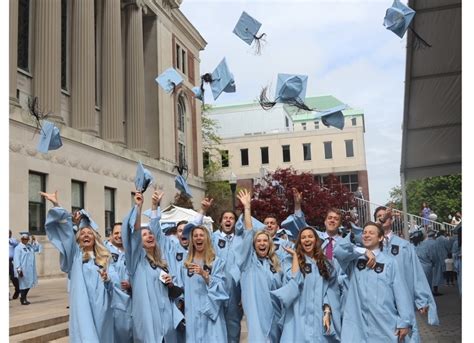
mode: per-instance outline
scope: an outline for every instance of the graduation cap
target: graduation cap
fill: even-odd
[[[152,209],[148,209],[146,210],[141,214],[151,219],[152,213]]]
[[[261,230],[265,229],[266,225],[258,220],[252,216],[251,218],[252,224],[252,228],[255,230]],[[242,213],[238,218],[235,224],[235,231],[242,231],[245,229],[244,226],[244,219]]]
[[[283,237],[281,236],[286,235],[289,237],[293,237],[293,235],[290,230],[284,229],[279,229],[276,234],[278,238],[279,237]]]
[[[182,175],[177,175],[175,178],[175,188],[179,190],[185,197],[191,198],[192,196],[190,188],[187,183],[185,179]]]
[[[313,119],[320,119],[324,125],[328,127],[331,126],[335,127],[341,130],[344,128],[344,116],[342,112],[347,106],[345,105],[341,105],[322,111],[316,111]]]
[[[163,89],[166,93],[173,93],[176,87],[180,85],[183,81],[183,77],[173,68],[167,68],[163,73],[158,76],[155,80]]]
[[[30,235],[29,232],[21,232],[19,233],[20,235],[20,239],[27,238],[29,239]]]
[[[426,47],[430,47],[432,46],[428,43],[416,33],[410,25],[416,13],[413,9],[403,4],[398,0],[394,0],[392,6],[386,10],[386,12],[383,25],[389,30],[391,31],[402,39],[408,28],[414,34],[415,38],[415,44]]]
[[[209,83],[213,94],[214,100],[218,98],[222,92],[231,93],[235,92],[236,88],[234,78],[227,65],[225,56],[212,73],[207,73],[201,76],[201,83],[200,92],[193,89],[193,91],[197,98],[201,97],[203,100],[204,96],[204,92],[203,83]]]
[[[193,92],[196,98],[202,101],[204,100],[203,97],[203,90],[201,90],[201,88],[197,86],[196,86],[192,88],[192,92]]]
[[[263,33],[261,35],[257,36],[258,31],[262,24],[252,17],[247,13],[243,11],[233,31],[234,35],[235,34],[246,43],[251,46],[255,41],[255,53],[260,55],[262,45],[263,37],[267,34]]]
[[[82,208],[79,212],[81,215],[80,221],[78,227],[79,231],[80,230],[86,227],[89,227],[96,231],[97,231],[99,227],[98,226],[92,219],[91,215],[85,210],[83,209]]]
[[[140,160],[137,165],[135,180],[135,187],[138,192],[144,193],[148,187],[153,181],[154,179],[152,175],[149,170],[145,169],[142,164]]]
[[[304,218],[304,217],[297,216],[293,214],[291,214],[283,221],[282,221],[280,226],[284,229],[290,231],[293,237],[297,237],[299,232],[301,229],[309,226],[306,222]]]
[[[194,228],[198,227],[198,225],[197,225],[192,222],[188,222],[184,227],[183,230],[182,235],[185,239],[189,240],[189,235]]]
[[[55,124],[49,121],[44,120],[42,123],[42,126],[40,130],[40,139],[37,146],[37,150],[42,153],[46,153],[50,150],[57,150],[62,146],[62,142],[59,129],[55,125]]]
[[[176,223],[174,222],[160,222],[160,226],[163,232],[166,234],[173,229],[176,228]]]
[[[309,108],[304,102],[306,95],[307,81],[308,77],[304,75],[284,74],[280,73],[277,78],[277,83],[275,99],[274,101],[269,100],[266,94],[268,87],[264,87],[260,95],[259,102],[263,109],[268,110],[274,107],[277,103],[281,103],[291,105],[303,110],[312,111],[313,109]]]

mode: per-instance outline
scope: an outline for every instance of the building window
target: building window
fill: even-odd
[[[311,144],[309,143],[304,143],[303,146],[303,156],[305,161],[310,161],[311,159]]]
[[[332,142],[324,142],[324,145],[325,159],[332,159]]]
[[[264,164],[268,164],[269,162],[269,148],[267,147],[261,147],[261,163]]]
[[[182,72],[184,74],[186,74],[186,70],[187,54],[186,50],[178,44],[176,44],[176,59],[175,64],[176,62],[176,68]]]
[[[203,154],[203,168],[205,169],[209,167],[210,163],[210,155],[209,151],[204,151]]]
[[[180,143],[178,143],[178,156],[179,166],[182,167],[187,167],[186,162],[186,148],[184,144]]]
[[[352,118],[351,120],[352,126],[356,126],[357,122],[357,118]]]
[[[345,140],[346,153],[346,157],[354,157],[353,140]]]
[[[358,174],[348,174],[344,175],[336,175],[336,176],[343,187],[345,187],[351,192],[355,192],[359,186],[358,181]],[[321,177],[323,185],[327,185],[328,184],[327,180],[327,176],[323,176]]]
[[[282,145],[283,162],[289,162],[291,161],[290,152],[290,145]]]
[[[314,121],[314,128],[315,130],[319,129],[319,121]]]
[[[185,121],[186,109],[183,97],[181,96],[180,95],[178,102],[178,115],[177,122],[178,120],[177,127],[178,125],[178,130],[184,133],[185,131]]]
[[[18,38],[17,63],[17,67],[28,72],[30,71],[29,64],[30,42],[30,10],[31,8],[29,0],[19,0],[18,5]]]
[[[104,205],[105,211],[105,233],[107,237],[111,234],[113,227],[114,222],[115,224],[115,189],[106,187],[104,189],[105,207]]]
[[[85,205],[84,204],[84,188],[85,183],[80,181],[73,180],[71,183],[71,211],[74,212],[79,210],[84,209]]]
[[[68,0],[61,0],[61,89],[67,91],[69,88],[68,84],[69,78],[68,72],[69,50],[69,24],[70,22]]]
[[[46,175],[39,173],[29,171],[29,194],[28,231],[33,234],[45,234],[44,226],[45,220],[46,210],[46,206],[44,197],[40,196],[39,192],[46,192]]]
[[[306,130],[307,128],[307,126],[305,122],[301,124],[302,128],[302,130]]]
[[[248,166],[249,164],[249,160],[248,149],[241,149],[241,165],[244,166]]]
[[[229,167],[229,151],[227,150],[222,150],[221,153],[221,166],[224,168]]]
[[[285,117],[285,127],[288,128],[289,128],[289,121],[288,117]]]

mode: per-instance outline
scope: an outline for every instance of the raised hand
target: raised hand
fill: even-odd
[[[374,268],[376,264],[376,258],[373,252],[367,249],[366,250],[365,255],[367,258],[367,267],[371,269],[375,269]]]
[[[237,197],[245,208],[250,208],[251,204],[251,197],[250,192],[246,189],[242,189],[238,191]]]
[[[109,278],[106,270],[102,268],[98,270],[98,272],[100,275],[100,276],[104,282],[106,282],[110,281],[110,278]]]
[[[127,291],[131,289],[131,285],[130,285],[129,281],[125,280],[123,280],[119,283],[121,284],[121,288],[126,291]]]
[[[53,192],[55,193],[51,193],[39,192],[39,194],[45,198],[45,199],[50,201],[55,207],[59,206],[58,199],[58,191]]]
[[[160,205],[161,199],[163,198],[164,194],[165,193],[160,190],[155,190],[152,195],[152,210],[156,210]]]
[[[287,253],[294,257],[298,255],[297,254],[296,251],[288,247],[282,246],[281,246]]]
[[[134,196],[135,204],[139,206],[140,208],[143,204],[143,194],[141,192],[137,191],[136,191]]]
[[[209,209],[212,206],[213,200],[214,202],[213,198],[211,198],[205,197],[201,202],[201,209],[203,214],[206,214]]]

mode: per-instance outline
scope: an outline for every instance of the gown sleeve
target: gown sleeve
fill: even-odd
[[[334,252],[334,257],[337,261],[341,267],[342,271],[348,275],[350,275],[352,270],[352,266],[357,259],[363,256],[363,254],[357,251],[354,246],[350,240],[350,235],[346,235],[343,239],[337,241],[335,245]]]
[[[131,276],[133,277],[143,253],[141,234],[141,232],[134,229],[137,213],[137,208],[138,207],[134,206],[124,219],[121,232],[122,240],[125,252],[125,257],[126,265]]]
[[[47,216],[45,226],[46,233],[50,241],[60,253],[60,267],[62,271],[67,273],[71,270],[75,255],[79,248],[76,242],[72,222],[71,214],[62,207],[55,207],[50,209]]]
[[[206,303],[203,309],[203,314],[209,317],[212,321],[216,321],[218,317],[221,308],[229,298],[229,296],[225,288],[225,269],[224,271],[225,265],[224,261],[220,259],[216,259],[213,265],[210,277],[209,283],[207,286],[207,296]]]

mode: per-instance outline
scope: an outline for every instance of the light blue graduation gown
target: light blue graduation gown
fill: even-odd
[[[48,213],[45,225],[46,232],[50,242],[60,251],[60,266],[62,271],[68,273],[69,279],[69,302],[70,306],[69,335],[71,342],[114,342],[113,331],[113,314],[111,306],[113,287],[112,282],[104,282],[100,276],[98,266],[93,258],[83,264],[83,253],[76,241],[71,218],[71,214],[61,207],[53,207]]]
[[[228,336],[227,339],[228,343],[237,343],[240,341],[241,319],[242,321],[243,312],[240,306],[241,298],[240,275],[240,271],[235,260],[235,251],[239,249],[239,246],[242,242],[242,235],[243,231],[237,231],[237,229],[232,239],[228,241],[222,236],[221,231],[217,231],[212,234],[212,241],[215,252],[225,263],[225,282],[226,288],[229,298],[226,304],[225,311],[225,318]]]
[[[14,272],[15,277],[19,279],[19,286],[20,290],[32,288],[36,286],[38,282],[36,267],[35,254],[41,252],[42,246],[37,242],[32,244],[28,243],[26,245],[20,242],[14,249],[14,256],[13,260]],[[19,268],[23,271],[23,277],[19,277],[17,268]]]
[[[124,252],[120,250],[107,240],[103,243],[112,255],[109,267],[109,275],[114,287],[112,306],[113,310],[114,324],[114,341],[122,343],[133,342],[133,330],[131,294],[122,289],[121,284],[122,281],[129,281],[129,274],[126,265]]]
[[[281,261],[283,261],[288,255],[289,257],[288,253],[282,248],[284,247],[293,249],[294,247],[293,243],[280,237],[275,237],[274,236],[273,241],[275,248],[275,252],[280,260]]]
[[[462,294],[462,247],[463,246],[459,247],[458,242],[458,237],[456,237],[452,245],[452,253],[454,261],[454,268],[457,273],[457,283],[460,297]]]
[[[389,342],[398,343],[398,337],[394,335],[397,328],[409,328],[414,320],[414,311],[411,298],[399,267],[394,258],[380,251],[376,257],[377,266],[373,270],[366,267],[366,256],[355,251],[348,235],[342,240],[338,241],[334,253],[342,268],[349,277],[350,281],[343,316],[341,342],[348,343],[372,343]]]
[[[160,274],[162,270],[173,277],[173,282],[176,283],[176,271],[172,269],[174,265],[168,264],[168,270],[164,270],[158,266],[152,266],[146,257],[146,253],[143,248],[141,234],[141,230],[134,230],[137,212],[137,208],[135,206],[128,215],[124,218],[122,226],[122,239],[125,251],[126,263],[132,283],[132,313],[134,330],[133,335],[135,342],[160,342],[164,339],[166,343],[177,341],[177,333],[175,329],[183,317],[181,313],[176,307],[174,303],[168,296],[168,288],[160,279]],[[150,221],[150,229],[156,237],[158,234],[159,225],[153,225]]]
[[[426,239],[419,243],[415,248],[416,253],[424,271],[428,282],[431,289],[432,286],[432,282],[435,269],[439,267],[439,257],[436,251],[437,247],[436,241],[432,239]],[[436,272],[439,273],[439,271]]]
[[[275,290],[281,287],[283,282],[283,273],[281,269],[277,272],[273,267],[267,258],[259,258],[255,251],[253,241],[256,230],[245,230],[243,237],[243,241],[237,253],[236,260],[241,271],[241,279],[242,301],[244,312],[246,316],[249,342],[279,342],[281,331],[278,324],[281,318],[281,304],[270,295],[270,291]]]
[[[181,270],[181,279],[184,284],[185,310],[186,326],[186,342],[190,343],[219,342],[227,342],[227,333],[224,315],[224,308],[225,304],[228,300],[228,295],[225,288],[225,262],[217,256],[210,268],[210,280],[208,285],[202,276],[188,272],[188,269],[183,266]],[[201,264],[196,261],[194,263]],[[205,268],[202,264],[201,267]]]
[[[384,248],[382,252],[394,257],[399,266],[402,273],[411,297],[412,303],[417,309],[429,306],[428,313],[428,324],[433,325],[438,325],[439,323],[436,304],[430,287],[420,262],[417,256],[413,245],[393,233],[388,243]],[[420,342],[419,332],[415,316],[412,326],[412,330],[411,341],[405,339],[406,342]]]
[[[339,338],[335,329],[335,326],[340,328],[341,320],[337,278],[336,272],[332,268],[329,280],[325,280],[320,274],[317,265],[313,259],[305,256],[306,262],[306,268],[311,271],[304,276],[299,269],[294,275],[291,271],[292,257],[288,256],[283,263],[283,267],[285,271],[285,285],[277,290],[271,291],[272,296],[276,297],[281,303],[283,311],[283,325],[281,341],[290,343],[297,342],[339,342]],[[329,333],[326,333],[323,324],[323,304],[327,304],[331,307],[332,313],[331,324]]]
[[[445,266],[445,261],[449,252],[451,252],[449,240],[445,236],[441,235],[434,240],[436,243],[436,250],[438,254],[439,262],[439,270],[433,275],[434,279],[433,282],[433,286],[438,286],[442,284],[444,280],[443,273],[446,271]]]

